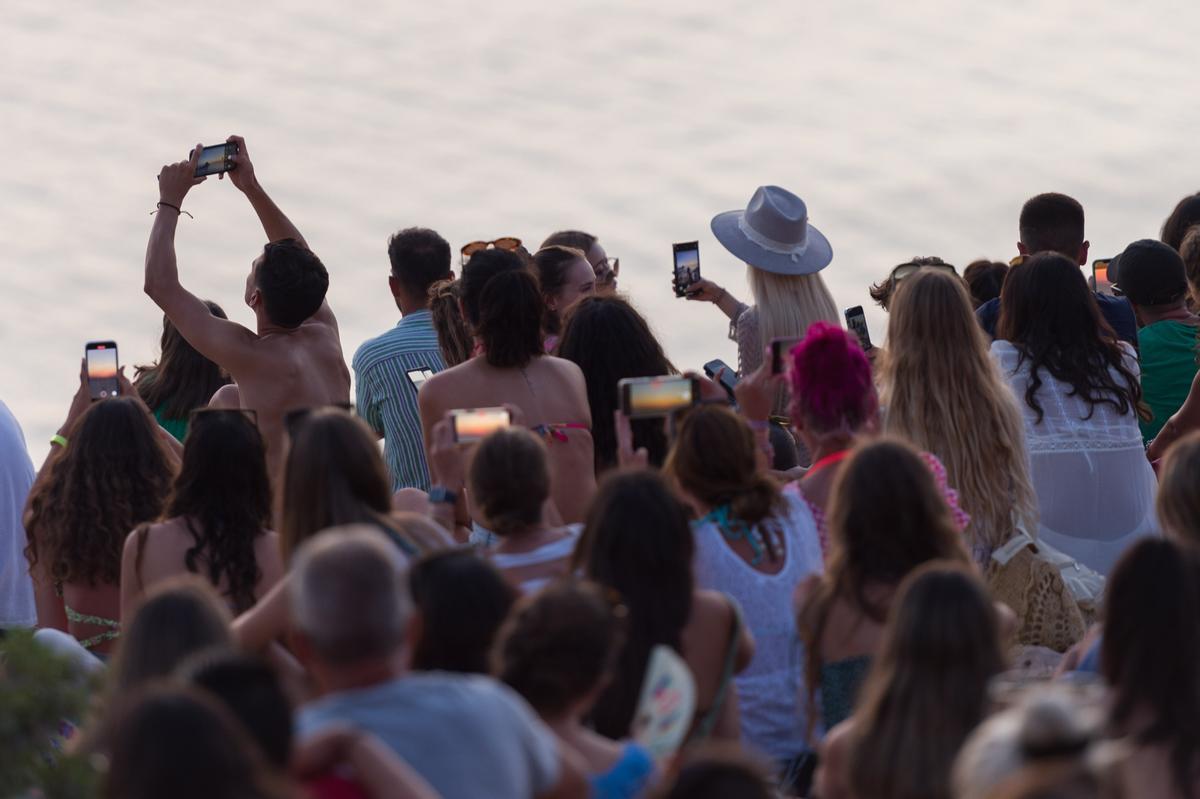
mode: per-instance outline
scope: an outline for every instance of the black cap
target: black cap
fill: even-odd
[[[1157,240],[1143,239],[1131,244],[1108,264],[1108,279],[1120,288],[1132,304],[1143,306],[1154,306],[1167,305],[1179,301],[1187,294],[1188,286],[1185,268],[1181,257],[1175,249]]]

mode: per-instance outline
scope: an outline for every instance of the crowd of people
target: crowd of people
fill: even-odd
[[[822,274],[835,252],[794,192],[761,186],[744,209],[716,215],[711,232],[747,269],[751,306],[707,278],[688,286],[686,300],[716,304],[738,349],[738,373],[711,380],[688,370],[693,401],[655,416],[628,413],[620,382],[680,375],[631,297],[618,291],[620,264],[591,233],[558,231],[535,250],[514,236],[453,248],[433,230],[407,226],[388,240],[389,286],[401,319],[345,359],[325,265],[259,182],[244,139],[231,137],[238,150],[225,177],[250,202],[268,241],[253,259],[243,292],[256,324],[249,330],[183,287],[174,238],[199,157],[162,167],[145,265],[145,292],[164,312],[161,358],[119,382],[119,396],[93,400],[86,369],[44,464],[35,471],[16,419],[0,404],[0,692],[30,690],[25,647],[71,665],[37,695],[89,685],[89,701],[69,712],[56,702],[36,727],[1,733],[32,739],[39,764],[84,763],[101,797],[593,797],[899,799],[1198,796],[1200,780],[1200,194],[1182,200],[1156,239],[1135,240],[1093,279],[1082,205],[1064,194],[1037,194],[1020,209],[1016,258],[957,267],[934,255],[904,261],[868,289],[888,315],[887,337],[877,349],[848,332]],[[462,412],[483,409],[494,429],[475,431]]]

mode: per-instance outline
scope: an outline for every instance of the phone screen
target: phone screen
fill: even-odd
[[[785,362],[790,351],[801,339],[797,337],[791,338],[781,338],[772,340],[771,344],[772,362],[772,374],[782,374],[785,370]]]
[[[1093,268],[1094,290],[1098,293],[1112,296],[1114,294],[1113,285],[1108,278],[1108,271],[1109,259],[1102,259],[1093,262]]]
[[[419,368],[408,370],[406,374],[415,390],[419,390],[422,384],[432,376],[433,371],[427,367],[419,367]]]
[[[642,418],[667,416],[674,412],[694,405],[698,399],[698,393],[695,381],[688,377],[665,376],[653,378],[638,378],[622,380],[621,387],[624,413],[630,418]]]
[[[86,347],[85,352],[89,389],[92,400],[119,396],[119,386],[117,378],[118,368],[118,357],[115,342],[89,342]]]
[[[731,401],[735,401],[734,387],[735,389],[739,378],[735,370],[728,366],[724,361],[719,359],[708,362],[704,365],[704,369],[706,376],[715,381],[720,373],[720,384],[725,390]]]
[[[231,142],[205,147],[201,150],[195,173],[196,177],[204,176],[226,172],[234,169],[233,157],[238,151],[237,145]]]
[[[848,329],[855,334],[864,352],[870,350],[873,346],[871,342],[865,316],[862,306],[858,306],[844,310]]]
[[[697,241],[673,244],[674,264],[674,289],[677,297],[686,296],[688,288],[700,280],[699,247]]]
[[[500,407],[496,408],[470,409],[451,410],[454,437],[457,442],[472,442],[480,440],[498,430],[509,427],[511,423],[511,413],[507,408]]]

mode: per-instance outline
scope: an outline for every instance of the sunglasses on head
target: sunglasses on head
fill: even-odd
[[[518,249],[522,243],[520,239],[515,237],[503,237],[492,241],[474,241],[463,246],[460,251],[461,255],[461,262],[464,266],[473,254],[488,249],[498,249],[508,251],[514,251]]]
[[[957,270],[953,265],[942,263],[922,263],[908,262],[894,267],[891,273],[890,277],[893,282],[899,281],[908,276],[922,269],[927,268],[939,269],[947,271],[957,276]]]

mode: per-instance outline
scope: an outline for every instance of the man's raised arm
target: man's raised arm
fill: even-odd
[[[144,290],[164,312],[187,341],[203,355],[228,370],[234,369],[249,357],[254,336],[250,331],[235,323],[214,316],[204,302],[184,288],[179,280],[174,241],[180,210],[188,191],[205,179],[194,177],[201,146],[197,145],[189,160],[164,166],[159,175],[159,201],[147,246]]]
[[[226,141],[237,144],[238,152],[233,158],[234,168],[226,173],[233,185],[245,195],[255,210],[269,242],[273,242],[285,239],[295,239],[308,248],[307,243],[297,228],[267,194],[259,183],[243,137],[234,135]]]
[[[244,194],[254,209],[269,242],[274,242],[284,239],[295,239],[306,248],[311,249],[298,229],[269,196],[259,183],[243,137],[232,135],[226,141],[237,144],[238,152],[233,158],[234,168],[220,177],[228,176],[233,185]],[[312,319],[336,326],[336,320],[326,299]]]

